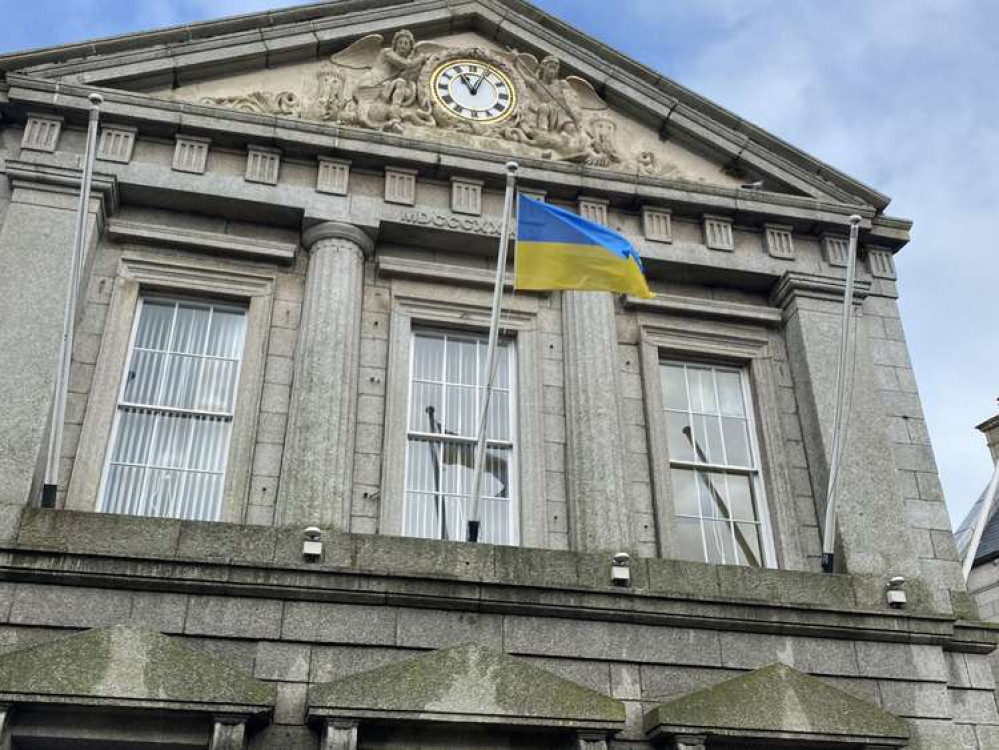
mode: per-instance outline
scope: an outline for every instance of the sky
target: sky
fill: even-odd
[[[615,0],[534,0],[538,6],[893,198],[888,214],[914,219],[913,240],[896,258],[907,337],[952,520],[956,526],[987,483],[992,466],[983,438],[973,427],[999,411],[999,231],[999,98],[994,78],[999,66],[999,3],[977,0]],[[0,27],[0,53],[298,4],[269,0],[0,0],[5,22]]]

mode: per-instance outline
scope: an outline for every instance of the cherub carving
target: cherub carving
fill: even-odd
[[[364,37],[330,58],[333,67],[344,69],[345,84],[330,115],[336,120],[344,110],[356,109],[356,119],[367,126],[382,129],[397,130],[402,122],[427,125],[433,123],[430,100],[416,84],[420,70],[431,56],[444,49],[441,45],[429,42],[416,42],[412,33],[405,28],[394,35],[390,47],[384,47],[384,39],[380,33]],[[356,78],[350,71],[363,71]]]
[[[529,144],[544,150],[546,156],[598,166],[605,166],[620,161],[615,143],[616,126],[610,118],[600,117],[588,122],[587,118],[590,113],[602,112],[607,106],[588,82],[576,76],[560,77],[561,63],[556,57],[548,55],[539,62],[532,54],[511,51],[510,55],[530,92],[523,109],[513,124],[506,128],[503,134],[508,139]]]

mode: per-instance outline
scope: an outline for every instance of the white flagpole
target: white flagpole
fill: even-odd
[[[984,495],[982,508],[979,517],[976,521],[972,539],[966,553],[962,566],[963,578],[967,581],[974,563],[978,548],[999,492],[999,463],[997,461],[992,477]]]
[[[837,519],[838,479],[842,457],[843,446],[848,428],[849,416],[849,404],[853,375],[852,339],[854,330],[853,319],[853,302],[859,228],[862,218],[855,214],[849,217],[850,230],[846,284],[842,314],[842,325],[832,441],[832,449],[827,486],[825,521],[823,543],[822,568],[825,573],[833,573]]]
[[[69,277],[64,314],[62,339],[49,433],[49,441],[42,497],[42,507],[54,507],[56,498],[68,386],[75,328],[75,316],[85,257],[87,215],[92,181],[93,165],[96,149],[100,111],[103,98],[100,94],[92,93],[89,97],[91,105],[74,236],[71,272]]]
[[[479,539],[482,483],[487,444],[487,419],[495,374],[498,334],[507,261],[517,173],[519,168],[516,162],[511,161],[506,164],[507,177],[502,226],[501,231],[487,351],[487,382],[483,393],[478,428],[474,467],[472,491],[468,513],[467,541],[476,543]]]

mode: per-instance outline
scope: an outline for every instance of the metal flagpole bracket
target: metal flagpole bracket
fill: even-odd
[[[835,546],[837,517],[838,481],[844,443],[849,422],[849,406],[853,375],[852,339],[853,335],[853,302],[859,229],[862,217],[855,214],[849,217],[850,229],[846,283],[842,315],[842,321],[832,438],[832,447],[827,486],[825,521],[821,564],[824,573],[833,573],[835,568]]]
[[[104,99],[99,93],[93,92],[88,97],[91,104],[87,138],[82,169],[81,186],[77,212],[70,271],[64,311],[62,339],[52,407],[46,465],[41,501],[42,507],[55,507],[68,386],[73,346],[76,308],[85,262],[86,226],[94,159],[96,151],[100,109]]]
[[[487,444],[486,428],[493,383],[495,376],[498,333],[509,245],[513,206],[517,173],[519,169],[517,162],[511,161],[506,163],[506,190],[499,248],[487,351],[487,381],[482,397],[475,455],[473,481],[468,517],[467,540],[474,543],[479,540],[482,483]]]

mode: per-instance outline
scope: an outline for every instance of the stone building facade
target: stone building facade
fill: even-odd
[[[51,748],[579,748],[999,748],[999,718],[990,660],[997,629],[981,621],[963,583],[900,320],[893,255],[906,245],[911,222],[885,214],[889,199],[519,0],[347,0],[0,57],[0,571],[0,741],[20,750]],[[655,300],[596,293],[507,293],[499,403],[491,418],[484,544],[461,543],[469,458],[507,161],[519,161],[519,189],[622,231],[641,252]],[[857,357],[837,542],[838,574],[820,573],[821,532],[850,214],[862,216]],[[55,507],[40,502],[89,102],[94,89],[104,94]],[[907,605],[888,607],[887,581],[904,576]],[[614,584],[612,555],[629,553],[629,585]]]

